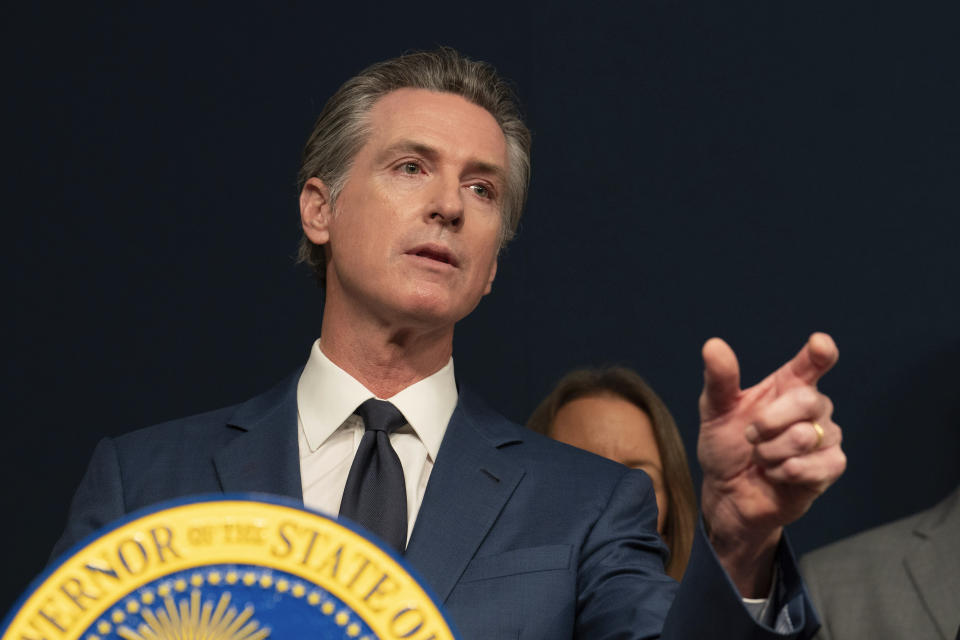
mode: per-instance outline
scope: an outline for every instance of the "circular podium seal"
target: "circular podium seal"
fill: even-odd
[[[458,637],[425,586],[413,577],[400,558],[378,545],[348,525],[271,497],[251,496],[218,496],[165,503],[134,514],[85,541],[35,581],[2,626],[2,640],[262,640],[266,638],[370,640],[452,640]]]

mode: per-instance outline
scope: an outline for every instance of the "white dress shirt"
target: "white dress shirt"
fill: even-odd
[[[313,346],[297,386],[298,433],[301,479],[304,503],[308,507],[333,516],[339,513],[341,499],[353,460],[364,432],[363,421],[352,413],[358,406],[375,395],[324,355],[318,339]],[[458,397],[452,358],[444,367],[430,376],[406,388],[390,398],[379,398],[392,402],[409,423],[390,434],[390,441],[400,460],[404,472],[408,519],[407,540],[412,531],[435,460],[448,423],[457,404]]]

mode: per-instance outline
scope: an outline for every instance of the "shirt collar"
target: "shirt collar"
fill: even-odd
[[[309,358],[298,383],[297,392],[298,411],[309,449],[313,452],[335,432],[362,402],[376,396],[322,353],[319,338],[312,346]],[[439,371],[388,398],[404,416],[426,448],[431,459],[435,460],[445,431],[458,400],[452,357]]]

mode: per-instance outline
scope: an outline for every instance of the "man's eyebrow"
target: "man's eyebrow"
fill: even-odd
[[[404,139],[396,142],[385,148],[377,157],[380,162],[386,161],[391,156],[401,153],[412,153],[423,156],[430,160],[436,160],[440,154],[438,150],[426,144],[412,140]],[[491,176],[504,183],[506,179],[506,171],[501,165],[474,159],[467,162],[466,171],[470,173],[477,173]]]
[[[498,182],[502,184],[506,184],[506,171],[502,166],[477,160],[475,160],[468,163],[468,168],[469,172],[493,177]]]
[[[424,156],[430,159],[434,159],[440,154],[437,150],[425,144],[411,140],[404,139],[396,142],[388,146],[377,156],[378,160],[385,161],[390,157],[398,153],[413,153]]]

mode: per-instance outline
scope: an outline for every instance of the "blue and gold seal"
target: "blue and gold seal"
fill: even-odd
[[[168,503],[135,514],[82,543],[36,581],[2,626],[2,640],[262,640],[268,638],[299,638],[359,640],[452,640],[457,637],[427,588],[415,579],[399,557],[385,550],[348,525],[271,497],[221,497]]]

